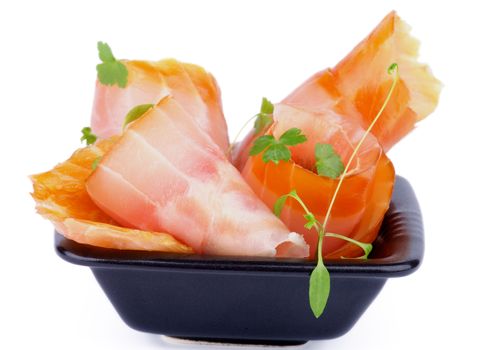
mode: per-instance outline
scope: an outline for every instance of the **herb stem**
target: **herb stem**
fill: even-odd
[[[250,122],[254,120],[255,118],[259,116],[259,112],[258,114],[256,114],[246,121],[242,127],[240,129],[236,135],[232,143],[231,142],[227,150],[226,155],[228,157],[230,156],[234,146],[238,139],[240,135]]]
[[[339,181],[329,205],[322,226],[326,233],[326,227],[328,223],[331,213],[331,209],[332,209],[337,197],[337,195],[340,189],[346,174],[351,165],[353,160],[358,152],[359,149],[385,109],[391,97],[397,83],[399,75],[397,65],[393,64],[390,68],[393,67],[394,72],[394,76],[393,81],[390,88],[387,96],[382,106],[370,125],[358,143],[349,159],[345,168],[341,176],[340,177]],[[391,72],[391,69],[387,70]]]
[[[369,243],[363,243],[361,242],[344,235],[339,234],[335,233],[327,232],[323,235],[326,237],[331,237],[341,239],[349,242],[354,244],[358,246],[364,250],[364,254],[361,258],[362,258],[366,259],[372,250],[373,246]]]
[[[290,196],[296,200],[302,207],[306,213],[306,214],[314,216],[310,211],[302,200],[299,196],[295,190],[290,193]],[[320,223],[319,222],[315,220],[313,226],[320,235],[322,231],[323,233],[323,228],[322,228]]]
[[[326,228],[330,217],[331,212],[341,186],[354,158],[357,154],[359,149],[385,109],[392,95],[398,80],[398,65],[394,63],[388,67],[388,74],[395,74],[390,89],[382,106],[355,148],[344,170],[341,175],[327,210],[323,224],[319,225],[317,252],[317,264],[310,275],[309,294],[309,300],[312,311],[316,318],[320,317],[326,306],[329,295],[330,287],[330,275],[323,262],[323,242],[325,236],[339,238],[358,245],[364,250],[365,254],[362,258],[366,258],[372,249],[372,245],[368,243],[362,243],[345,236],[336,233],[326,232]],[[289,195],[296,199],[303,207],[308,214],[307,208],[298,197],[297,192],[293,190]],[[318,225],[314,222],[315,229]],[[316,221],[313,215],[312,219]]]
[[[317,254],[318,260],[317,264],[320,265],[324,265],[323,260],[322,253],[323,241],[325,234],[323,229],[320,229],[318,233],[318,239]]]

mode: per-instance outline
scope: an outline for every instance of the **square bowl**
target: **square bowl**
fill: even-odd
[[[275,258],[241,258],[172,254],[156,252],[128,251],[114,250],[79,244],[55,232],[55,248],[60,257],[69,262],[90,267],[100,285],[121,317],[128,326],[140,331],[192,339],[245,343],[270,344],[299,344],[309,340],[330,339],[343,335],[350,330],[381,290],[388,278],[405,276],[415,271],[420,265],[424,251],[424,237],[420,208],[410,184],[403,178],[397,177],[390,207],[386,214],[372,252],[367,260],[348,259],[324,261],[331,275],[331,289],[326,309],[320,318],[316,319],[310,309],[308,301],[308,289],[309,277],[316,263],[307,260]]]

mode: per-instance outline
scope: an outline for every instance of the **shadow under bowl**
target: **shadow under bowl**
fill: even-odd
[[[55,232],[55,247],[59,256],[69,262],[90,267],[96,278],[120,316],[128,326],[140,331],[192,339],[201,339],[250,344],[299,344],[310,340],[329,339],[341,336],[350,330],[381,290],[388,278],[405,276],[415,271],[420,265],[424,251],[424,235],[420,209],[414,193],[409,183],[403,178],[397,177],[390,207],[385,217],[370,257],[366,260],[346,259],[325,261],[331,277],[331,289],[326,309],[320,318],[316,319],[310,309],[308,301],[308,289],[309,277],[316,263],[296,259],[223,257],[192,255],[183,255],[153,252],[114,250],[79,244]]]

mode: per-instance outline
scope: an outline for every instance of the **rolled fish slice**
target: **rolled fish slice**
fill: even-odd
[[[103,158],[87,182],[87,189],[91,198],[104,212],[125,226],[149,231],[170,232],[178,239],[190,246],[198,253],[219,255],[308,257],[308,247],[301,235],[292,232],[258,199],[239,173],[226,158],[224,153],[175,98],[168,96],[162,100],[142,117],[130,125],[119,140]]]
[[[242,171],[243,176],[268,207],[273,207],[279,197],[294,189],[319,221],[323,221],[338,180],[318,175],[314,172],[314,148],[317,143],[332,144],[344,163],[348,161],[356,145],[365,132],[353,121],[342,115],[336,109],[325,112],[311,112],[284,104],[276,104],[274,111],[275,121],[268,132],[278,138],[287,130],[293,127],[300,128],[308,139],[305,143],[290,147],[292,158],[289,162],[281,161],[277,165],[271,162],[264,163],[261,156],[250,157]],[[339,233],[369,244],[374,240],[384,214],[388,207],[394,180],[394,169],[374,136],[369,133],[344,180],[343,186],[332,210],[327,227],[327,232]],[[280,218],[290,229],[303,235],[310,248],[310,257],[315,257],[317,245],[317,231],[305,229],[304,209],[295,201],[287,200]],[[360,248],[337,238],[325,238],[323,253],[327,258],[354,257],[362,254]]]
[[[427,66],[418,62],[418,41],[409,35],[409,26],[399,18],[395,12],[390,12],[376,28],[339,63],[333,69],[326,69],[313,75],[283,100],[282,104],[295,109],[294,123],[271,125],[269,133],[292,127],[301,127],[307,136],[316,141],[319,132],[329,132],[329,128],[321,131],[319,126],[331,122],[334,114],[345,117],[339,124],[343,126],[355,124],[358,134],[366,130],[384,102],[392,81],[392,76],[387,73],[387,68],[393,63],[398,63],[400,79],[384,112],[371,132],[383,149],[374,166],[366,168],[362,157],[373,148],[363,146],[358,156],[362,166],[355,164],[364,169],[348,175],[345,179],[332,212],[328,230],[346,235],[363,242],[372,242],[377,234],[383,217],[389,205],[394,181],[394,167],[384,153],[414,128],[416,122],[424,118],[434,110],[437,105],[441,84],[431,73]],[[254,140],[259,136],[252,132],[234,149],[232,160],[262,200],[271,208],[279,196],[294,188],[309,207],[322,218],[327,208],[336,185],[336,180],[318,176],[312,169],[314,158],[313,141],[293,148],[291,162],[281,162],[277,165],[262,162],[261,157],[249,157],[249,151]],[[292,230],[303,233],[309,245],[312,258],[316,248],[317,234],[303,229],[303,212],[296,203],[287,200],[283,213],[283,219]],[[345,244],[333,238],[325,239],[324,253],[329,258],[350,257],[362,255],[361,249],[351,244]],[[351,150],[346,145],[347,137],[327,139],[344,160]],[[312,115],[321,115],[327,120],[310,122]],[[294,119],[288,109],[287,120]],[[275,118],[279,124],[279,109]]]

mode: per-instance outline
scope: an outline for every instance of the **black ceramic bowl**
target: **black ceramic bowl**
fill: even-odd
[[[315,263],[301,260],[283,259],[255,259],[166,254],[162,253],[112,250],[78,244],[56,233],[55,244],[58,255],[69,262],[90,267],[99,283],[123,320],[131,327],[140,331],[187,338],[246,343],[281,343],[295,344],[313,340],[338,337],[349,331],[380,291],[389,277],[401,277],[414,272],[421,263],[424,250],[423,229],[420,210],[412,188],[405,179],[397,177],[392,201],[369,259],[365,261],[350,259],[326,261],[331,277],[331,290],[327,306],[321,318],[315,319],[308,304],[308,280]]]

